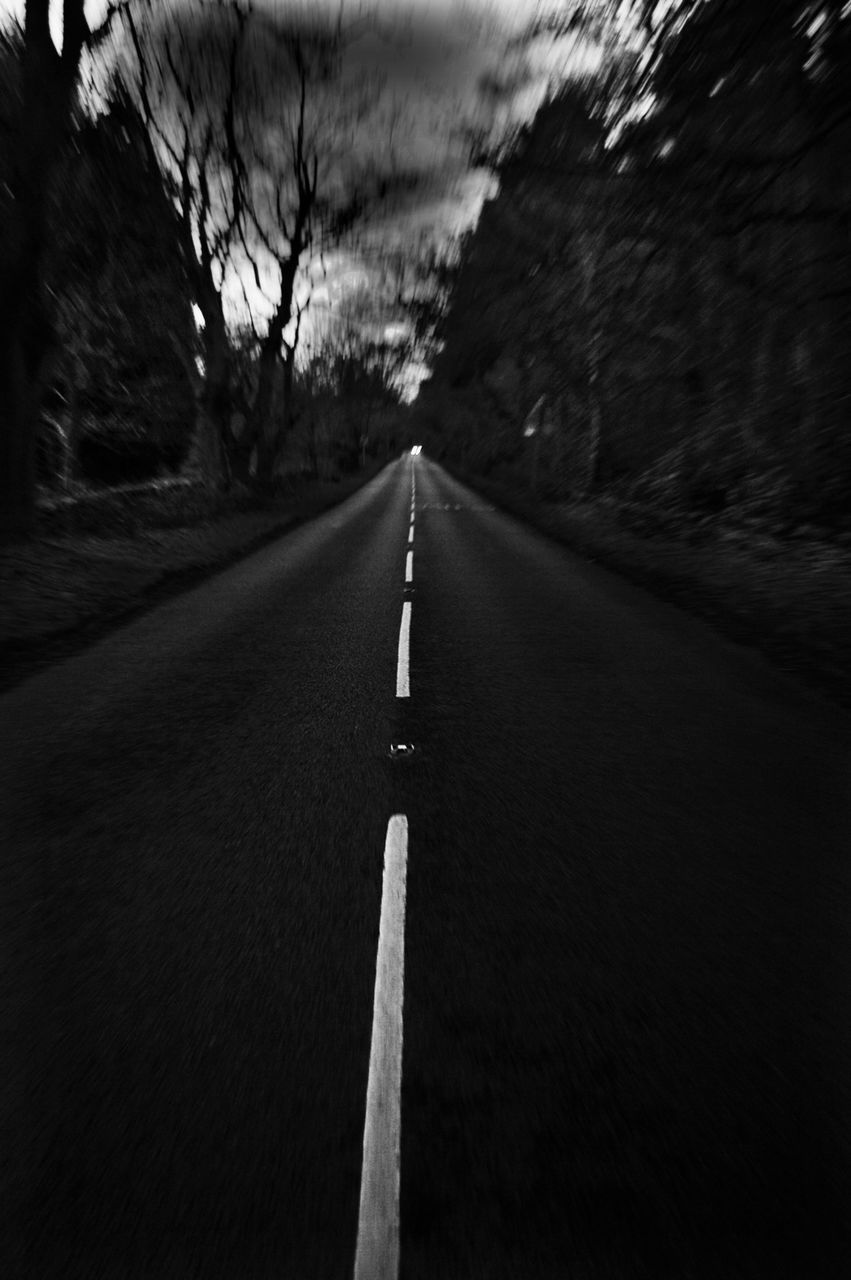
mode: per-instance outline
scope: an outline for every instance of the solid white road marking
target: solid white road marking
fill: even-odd
[[[413,553],[409,550],[407,553],[406,559],[405,582],[412,582],[412,561]]]
[[[379,934],[363,1148],[363,1156],[354,1280],[397,1280],[399,1264],[399,1194],[403,1020],[405,902],[408,831],[407,816],[398,813],[390,818],[386,835]]]
[[[411,609],[411,601],[405,601],[403,605],[398,646],[396,692],[397,697],[410,697],[409,672],[409,652]]]

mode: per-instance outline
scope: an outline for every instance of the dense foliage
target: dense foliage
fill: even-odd
[[[79,468],[82,479],[142,479],[164,467],[175,470],[187,456],[193,421],[192,365],[196,343],[195,328],[181,257],[175,215],[151,151],[142,121],[129,101],[118,93],[107,112],[94,120],[83,119],[58,169],[50,207],[51,247],[45,272],[54,296],[57,351],[42,421],[42,473],[45,479]],[[61,448],[62,466],[54,465],[56,446]]]
[[[604,84],[574,86],[546,104],[503,166],[499,194],[486,209],[465,253],[432,382],[424,389],[422,413],[448,452],[484,469],[511,462],[539,485],[559,495],[614,484],[637,496],[717,510],[735,501],[829,524],[848,517],[851,479],[851,373],[847,353],[851,300],[851,113],[847,105],[851,20],[846,5],[709,1],[674,5],[641,60],[627,63]]]
[[[460,269],[451,254],[418,276],[406,247],[395,267],[407,341],[388,344],[380,317],[358,323],[348,355],[339,341],[299,353],[301,319],[323,255],[407,178],[353,147],[352,120],[371,120],[376,98],[370,85],[338,82],[342,56],[339,31],[283,27],[235,0],[174,19],[142,0],[109,8],[121,36],[109,109],[83,108],[77,63],[94,41],[78,2],[67,5],[68,37],[59,56],[49,40],[46,4],[31,0],[25,31],[11,33],[0,49],[0,293],[1,486],[10,528],[26,529],[32,522],[33,440],[40,439],[40,479],[69,483],[80,469],[96,479],[132,478],[187,464],[220,488],[235,476],[267,488],[289,469],[336,469],[366,456],[404,388],[398,365],[442,343],[415,415],[430,444],[479,468],[514,467],[538,490],[560,495],[612,486],[639,498],[716,511],[734,503],[834,524],[849,512],[851,369],[846,354],[851,306],[851,115],[846,100],[851,71],[851,9],[842,1],[678,0],[666,7],[638,0],[578,0],[564,11],[606,50],[605,71],[554,94],[499,162],[499,191],[462,247]],[[238,332],[225,303],[242,286],[249,322]],[[269,315],[253,314],[245,285],[268,297]],[[629,48],[611,32],[629,28],[636,37]]]
[[[66,3],[62,52],[52,44],[46,0],[28,0],[23,27],[10,24],[0,35],[0,530],[13,536],[33,530],[37,486],[136,480],[182,466],[215,491],[238,478],[265,490],[276,485],[287,466],[320,468],[315,446],[294,463],[294,380],[300,320],[310,294],[312,258],[358,222],[351,192],[361,177],[348,134],[353,94],[362,115],[375,96],[363,82],[339,84],[340,35],[334,24],[304,23],[259,11],[238,0],[166,11],[146,0],[124,0],[109,7],[102,27],[90,31],[81,0]],[[337,425],[344,436],[326,449],[341,467],[364,458],[372,404],[337,371],[332,379],[349,407]],[[241,286],[249,321],[243,332],[234,321],[234,294]],[[389,379],[380,391],[399,401]],[[372,205],[384,198],[380,181]]]

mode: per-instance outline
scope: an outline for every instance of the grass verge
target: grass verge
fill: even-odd
[[[197,502],[176,491],[170,499],[160,493],[156,517],[151,516],[151,494],[144,495],[143,504],[128,501],[124,492],[112,503],[106,494],[103,529],[91,528],[94,521],[86,517],[82,527],[69,527],[72,518],[45,520],[36,538],[0,548],[0,691],[8,689],[35,672],[82,649],[123,623],[266,545],[290,529],[346,499],[386,465],[378,462],[337,481],[307,481],[288,495],[275,499],[234,501],[214,515],[205,515]]]
[[[755,522],[737,524],[735,511],[722,518],[683,519],[620,503],[604,496],[594,501],[544,501],[503,480],[487,479],[450,467],[455,475],[497,505],[582,554],[706,621],[733,641],[759,650],[777,667],[846,708],[851,708],[851,538],[847,533],[836,538],[808,526],[781,536]]]

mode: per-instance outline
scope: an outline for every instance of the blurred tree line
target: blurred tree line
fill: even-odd
[[[362,119],[370,101],[370,85],[347,86],[339,77],[343,35],[331,23],[288,25],[237,0],[167,10],[147,0],[122,0],[109,7],[103,27],[90,31],[81,0],[64,4],[64,40],[58,53],[48,28],[48,0],[27,0],[25,23],[0,33],[0,531],[17,535],[33,528],[38,488],[72,490],[77,483],[118,483],[184,471],[218,491],[239,480],[268,492],[293,472],[332,475],[394,448],[393,405],[398,406],[401,350],[358,328],[355,317],[330,327],[308,356],[296,358],[314,262],[367,214],[389,187],[342,168],[353,120]],[[230,320],[225,295],[243,282],[243,324]],[[244,287],[248,279],[267,305],[261,318]]]
[[[467,242],[441,335],[444,346],[416,409],[424,431],[435,447],[483,472],[504,466],[555,497],[610,488],[638,499],[716,512],[732,504],[782,519],[837,523],[851,519],[851,362],[848,358],[851,293],[851,5],[793,0],[683,0],[670,6],[623,4],[639,25],[642,40],[593,80],[573,83],[547,102],[499,165],[500,189]]]
[[[44,399],[38,433],[38,474],[45,485],[83,480],[114,482],[143,479],[163,469],[176,472],[185,459],[193,416],[193,388],[188,368],[197,345],[190,298],[177,239],[175,214],[165,190],[144,126],[128,98],[118,88],[106,111],[94,120],[80,116],[70,145],[61,158],[50,194],[49,241],[44,273],[54,299],[55,353]]]

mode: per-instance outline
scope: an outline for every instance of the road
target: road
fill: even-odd
[[[851,1263],[847,1217],[851,1203],[849,766],[850,720],[701,625],[493,509],[427,458],[405,455],[344,504],[0,698],[0,847],[4,861],[0,905],[3,1275],[50,1280],[256,1280],[351,1277],[362,1223],[359,1211],[386,839],[392,815],[407,818],[400,1115],[399,1275],[405,1280],[481,1277],[837,1279]],[[409,696],[399,696],[402,603],[410,603]],[[391,743],[413,743],[413,754],[390,757]]]

